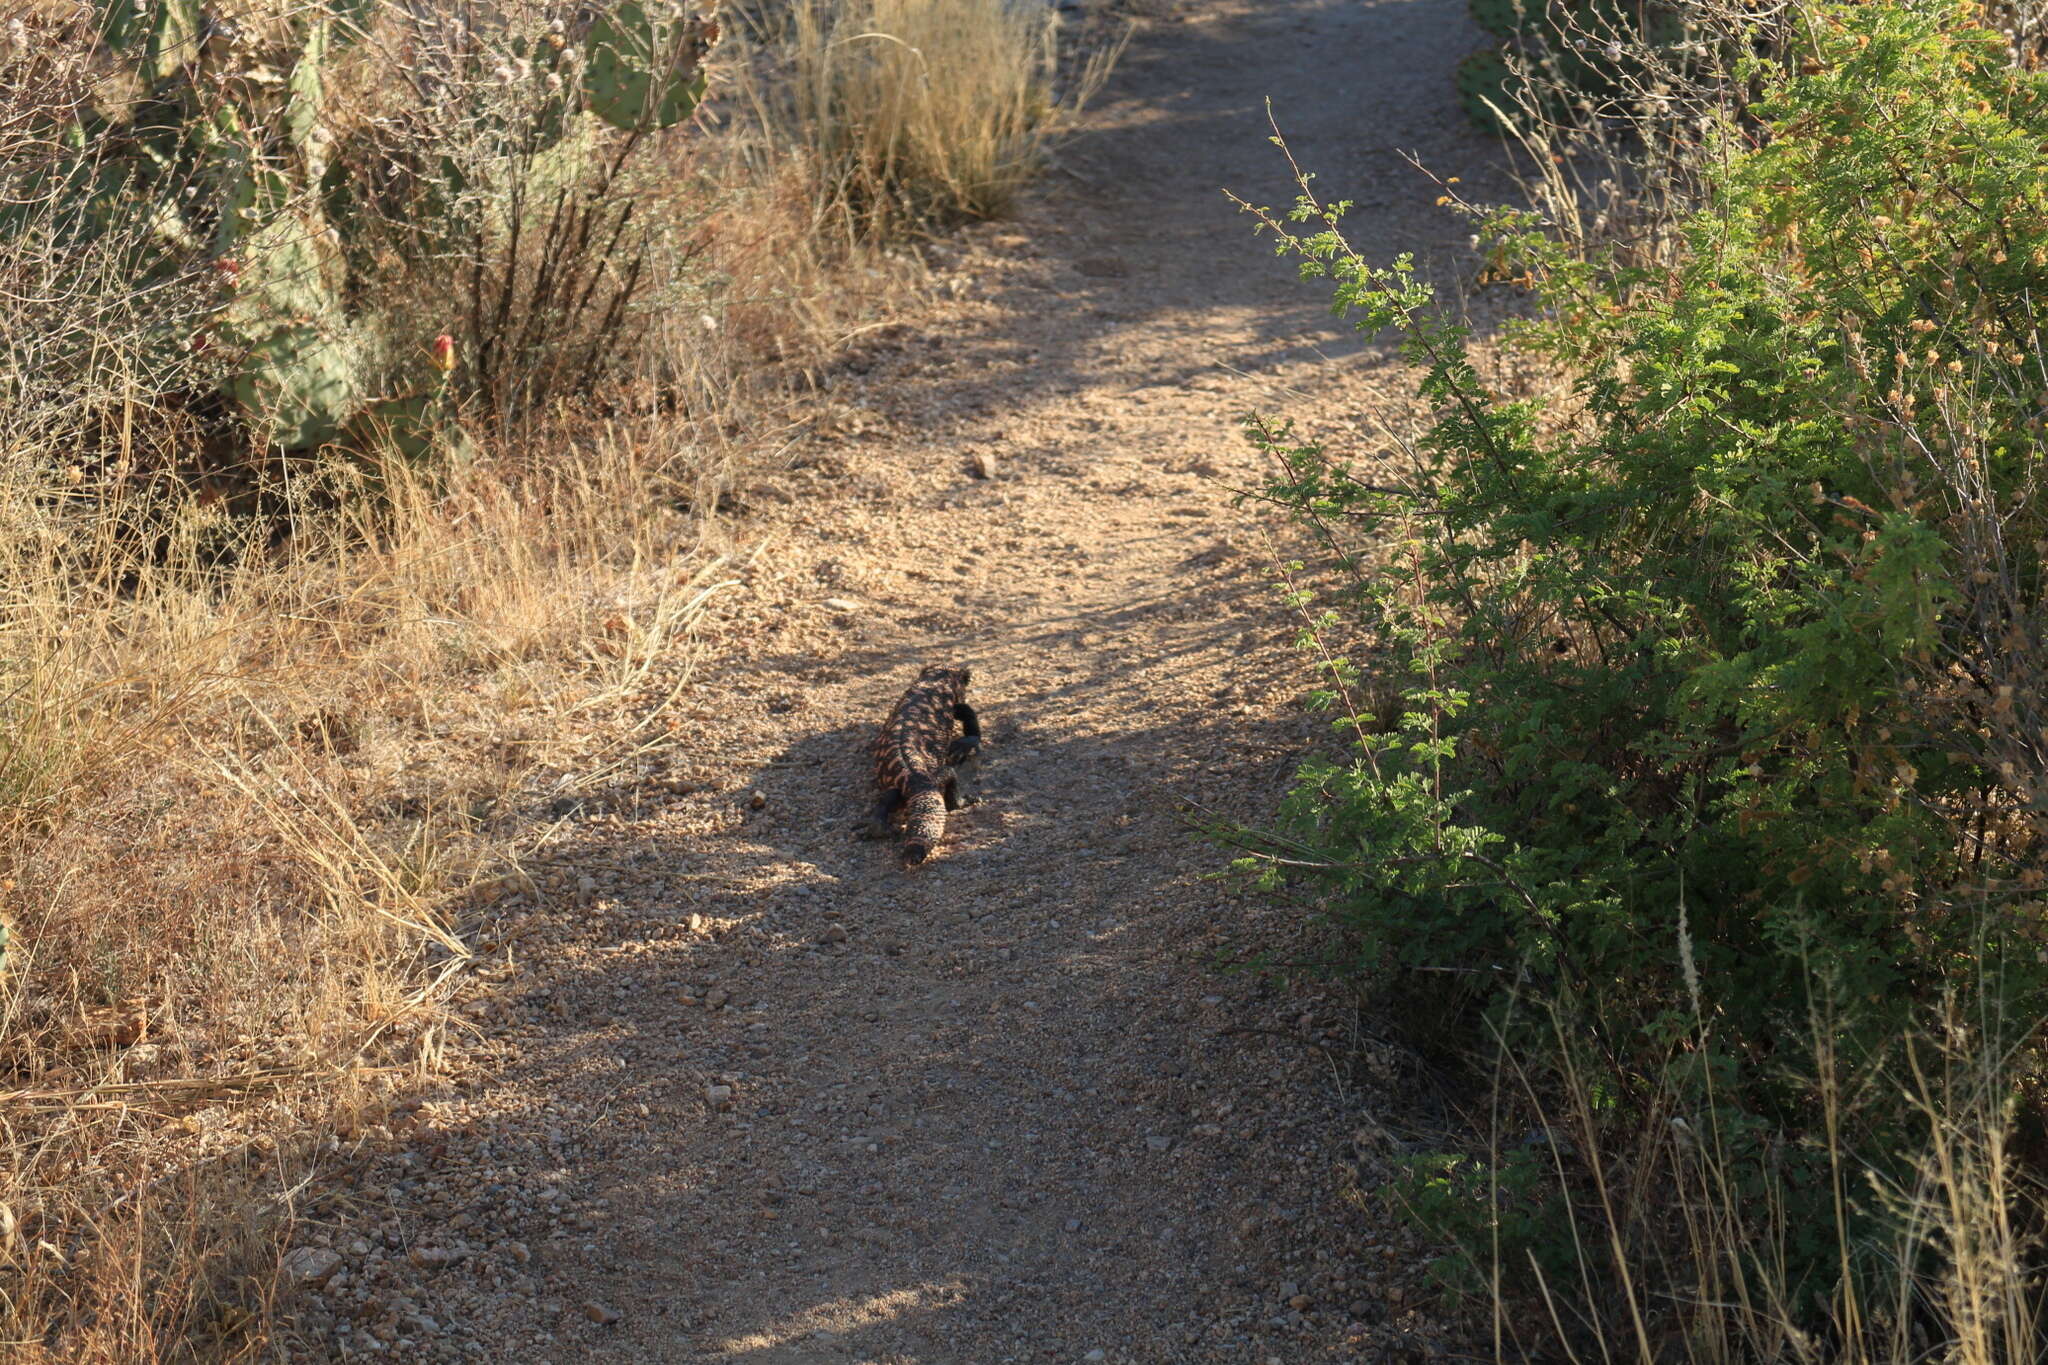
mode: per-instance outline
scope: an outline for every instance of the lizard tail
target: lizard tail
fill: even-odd
[[[903,847],[903,857],[906,864],[915,865],[924,862],[944,834],[946,814],[941,783],[936,779],[915,774],[909,781],[905,801],[905,837]]]

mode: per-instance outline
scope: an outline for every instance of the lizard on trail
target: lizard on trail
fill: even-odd
[[[923,863],[944,833],[946,812],[960,808],[959,779],[975,775],[982,737],[978,717],[964,699],[970,670],[936,665],[924,669],[896,705],[873,742],[876,784],[882,789],[871,818],[861,830],[863,838],[887,838],[899,806],[905,815],[904,864]],[[962,733],[953,736],[956,721]]]

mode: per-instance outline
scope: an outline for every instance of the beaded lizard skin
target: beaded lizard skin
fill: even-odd
[[[872,816],[862,830],[864,837],[887,838],[899,807],[906,817],[902,859],[908,866],[923,863],[944,833],[946,813],[963,805],[959,792],[961,775],[972,777],[978,763],[981,731],[976,714],[964,699],[970,675],[966,668],[936,666],[925,668],[893,709],[874,741],[875,781],[882,790]],[[956,721],[962,733],[953,735]]]

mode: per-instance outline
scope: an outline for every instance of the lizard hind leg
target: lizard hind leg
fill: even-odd
[[[888,839],[893,834],[892,819],[904,800],[902,792],[893,787],[884,791],[876,800],[868,818],[855,828],[856,837],[867,840]]]

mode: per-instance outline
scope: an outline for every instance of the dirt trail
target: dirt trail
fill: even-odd
[[[370,1169],[360,1238],[337,1237],[349,1266],[309,1316],[327,1351],[415,1359],[743,1362],[1276,1361],[1422,1359],[1432,1331],[1403,1299],[1420,1267],[1371,1201],[1344,1201],[1345,1169],[1372,1183],[1377,1157],[1345,1149],[1375,1107],[1371,1074],[1341,1060],[1343,1011],[1312,996],[1204,968],[1211,950],[1278,934],[1289,919],[1203,879],[1222,859],[1182,828],[1180,802],[1259,820],[1320,726],[1293,705],[1305,677],[1269,584],[1260,532],[1229,496],[1259,473],[1234,424],[1245,407],[1279,408],[1339,435],[1368,398],[1406,385],[1257,243],[1218,187],[1286,203],[1285,167],[1265,138],[1265,98],[1328,193],[1355,198],[1361,242],[1448,259],[1464,238],[1399,152],[1472,182],[1494,160],[1450,95],[1449,70],[1475,43],[1460,0],[1201,0],[1142,31],[1082,139],[1021,221],[976,232],[948,249],[956,296],[934,319],[876,335],[834,386],[797,467],[743,489],[741,535],[759,550],[723,608],[681,709],[677,766],[577,819],[557,856],[584,878],[586,905],[548,911],[482,1029],[510,1060],[453,1098],[422,1108],[399,1152]],[[957,817],[935,863],[905,874],[887,848],[856,842],[866,736],[919,666],[967,662],[990,734],[981,805]]]

